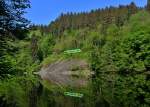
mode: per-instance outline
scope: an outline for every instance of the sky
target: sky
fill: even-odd
[[[102,8],[109,6],[114,6],[130,4],[132,1],[136,3],[136,5],[142,7],[146,5],[147,1],[148,0],[30,0],[31,4],[31,8],[26,10],[28,12],[25,15],[26,18],[32,22],[30,23],[39,24],[44,24],[46,25],[50,23],[50,22],[55,20],[61,13],[74,12],[88,12],[93,9]]]

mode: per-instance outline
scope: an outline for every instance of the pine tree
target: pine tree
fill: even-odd
[[[150,13],[150,0],[148,0],[147,3],[147,9]]]
[[[16,30],[21,29],[26,27],[28,23],[28,20],[21,16],[23,16],[25,12],[24,9],[25,11],[25,9],[30,7],[30,3],[29,0],[0,0],[0,33],[3,33],[7,31],[10,32],[14,32],[14,30]]]

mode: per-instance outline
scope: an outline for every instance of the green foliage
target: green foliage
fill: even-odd
[[[1,65],[0,70],[0,77],[1,79],[7,77],[12,76],[10,75],[14,75],[18,73],[16,66],[15,68],[16,62],[16,60],[14,58],[14,54],[17,50],[17,45],[16,47],[14,43],[12,43],[11,39],[7,38],[4,39],[4,37],[1,42],[0,40],[1,45],[0,50],[1,55],[0,53],[0,67]]]
[[[13,78],[4,80],[5,81],[0,81],[0,98],[3,98],[1,99],[0,99],[1,103],[0,105],[6,104],[5,105],[5,106],[10,107],[14,106],[17,107],[28,107],[29,104],[27,103],[29,103],[28,98],[29,97],[28,94],[32,88],[32,86],[36,84],[37,80],[36,82],[36,79],[23,77],[16,77],[14,76]]]
[[[71,30],[73,29],[75,30],[87,28],[94,29],[98,28],[97,27],[97,25],[102,24],[101,29],[101,33],[105,35],[107,33],[107,29],[109,25],[114,24],[114,23],[119,27],[123,26],[126,21],[128,20],[131,15],[136,13],[136,12],[141,9],[139,8],[132,2],[132,3],[126,6],[122,6],[122,5],[118,7],[106,7],[105,9],[101,9],[93,10],[90,12],[84,12],[76,14],[77,13],[71,13],[61,14],[54,22],[50,23],[47,29],[51,29],[49,30],[52,34],[60,36],[67,30]]]
[[[149,15],[147,12],[143,11],[131,17],[128,24],[127,25],[122,27],[121,31],[119,31],[120,33],[115,34],[116,32],[112,33],[115,28],[116,27],[110,28],[112,27],[108,28],[108,35],[106,40],[107,40],[105,44],[100,50],[96,49],[92,52],[91,57],[91,66],[95,73],[96,74],[93,80],[94,90],[100,93],[99,99],[105,103],[107,102],[110,106],[117,107],[130,107],[128,106],[135,107],[148,107],[150,106],[149,99],[149,82],[150,84],[149,76],[148,71],[149,73],[150,64],[149,60],[150,56],[150,40],[149,31],[150,33],[149,24]]]
[[[53,50],[52,52],[53,46],[55,43],[54,39],[52,35],[45,35],[45,37],[44,37],[40,40],[39,45],[38,53],[39,57],[42,56],[42,58],[46,58],[48,55],[52,54]]]
[[[15,34],[16,37],[22,38],[24,38],[19,35],[20,34],[24,34],[22,33],[26,31],[25,30],[24,28],[28,25],[29,21],[25,18],[23,16],[25,12],[25,8],[26,9],[30,7],[30,3],[29,0],[1,0],[0,3],[0,34],[2,34],[10,32],[14,34]]]
[[[46,67],[46,66],[59,60],[63,60],[64,58],[64,56],[62,55],[58,55],[55,54],[51,55],[49,57],[45,58],[41,64],[41,65]]]
[[[118,8],[107,8],[103,10],[97,10],[89,13],[73,14],[63,15],[48,26],[44,26],[32,28],[25,39],[21,40],[6,38],[0,38],[0,106],[9,107],[13,106],[16,107],[36,107],[62,106],[67,107],[68,105],[71,107],[76,103],[78,107],[82,106],[89,107],[100,107],[98,106],[107,107],[150,107],[150,78],[149,74],[150,68],[150,19],[149,20],[150,14],[144,11],[142,11],[134,15],[130,18],[131,14],[136,13],[138,9],[133,2],[128,6],[121,6]],[[73,59],[83,59],[89,61],[90,58],[91,70],[95,72],[93,76],[91,84],[84,88],[79,88],[75,89],[74,87],[59,87],[44,81],[40,81],[42,85],[37,81],[41,80],[32,74],[39,71],[40,67],[46,67],[50,64],[60,60]],[[74,90],[79,93],[81,92],[84,94],[83,99],[77,100],[68,98],[63,95],[64,91],[67,91]],[[69,50],[77,49],[77,48],[81,49],[82,53],[71,54],[67,55],[62,52]],[[71,70],[79,71],[83,70],[76,67]],[[24,8],[28,8],[28,0],[27,1]],[[85,75],[80,72],[80,76]],[[85,74],[89,74],[88,70]],[[4,3],[4,0],[0,4]]]
[[[1,65],[0,72],[0,78],[2,78],[9,77],[9,76],[17,74],[18,71],[17,70],[14,66],[16,65],[16,61],[10,56],[8,55],[4,55],[6,56],[2,56],[0,60],[0,67]]]
[[[31,89],[37,81],[35,77],[34,75],[33,77],[33,72],[37,71],[39,67],[37,63],[33,63],[33,61],[31,55],[31,51],[29,47],[30,42],[26,41],[23,41],[13,40],[10,38],[6,38],[1,40],[0,43],[2,43],[0,53],[1,51],[0,62],[0,103],[1,101],[0,106],[5,107],[13,107],[11,106],[18,107],[28,107],[29,103],[28,99],[29,95]],[[25,78],[25,76],[26,72],[27,74]]]

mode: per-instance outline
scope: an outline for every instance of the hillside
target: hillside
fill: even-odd
[[[0,41],[0,83],[0,107],[75,107],[149,107],[150,105],[150,17],[150,12],[145,9],[147,8],[139,8],[133,2],[129,5],[95,10],[87,13],[73,13],[63,14],[53,22],[46,26],[42,26],[34,25],[27,29],[19,30],[15,30],[2,34]],[[71,92],[84,94],[82,98],[75,98],[64,95],[65,92]],[[64,51],[73,49],[81,49],[81,52],[73,54],[65,54]],[[18,36],[14,36],[17,32]]]

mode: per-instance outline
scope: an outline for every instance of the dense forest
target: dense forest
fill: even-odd
[[[150,105],[150,1],[148,0],[147,6],[143,7],[137,7],[134,2],[128,5],[121,5],[117,7],[107,7],[102,9],[92,10],[90,12],[72,13],[62,14],[54,21],[47,25],[36,25],[30,24],[30,21],[24,18],[25,9],[30,8],[30,0],[1,0],[0,3],[0,107],[149,107]],[[68,86],[61,88],[58,86],[41,79],[39,75],[35,75],[40,71],[41,68],[46,67],[50,64],[60,60],[73,59],[82,59],[88,61],[91,72],[94,72],[90,78],[89,84],[85,87],[80,87],[76,88]],[[84,98],[80,99],[69,98],[63,95],[64,90],[75,90],[84,94]],[[81,53],[66,56],[63,52],[72,49],[82,49]]]

